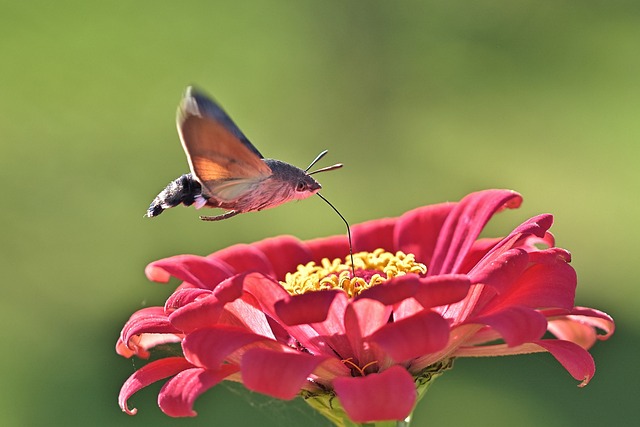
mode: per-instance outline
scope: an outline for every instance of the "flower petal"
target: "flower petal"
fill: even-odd
[[[426,309],[455,303],[463,299],[468,293],[470,286],[470,281],[466,275],[447,275],[424,277],[410,274],[394,278],[388,282],[368,289],[362,292],[356,299],[370,298],[378,301],[386,305],[398,305],[394,307],[393,316],[396,321],[411,316]]]
[[[170,322],[174,327],[182,332],[189,332],[196,329],[216,324],[224,307],[225,303],[220,301],[213,295],[212,295],[193,302],[174,311],[169,317]]]
[[[291,236],[278,236],[280,237],[271,238],[263,240],[254,244],[256,248],[263,252],[270,263],[274,272],[274,278],[283,280],[287,272],[295,271],[296,267],[301,264],[307,264],[312,258],[312,254],[302,242]]]
[[[477,265],[481,259],[499,243],[504,239],[502,238],[480,238],[474,242],[469,252],[466,256],[460,268],[460,272],[465,273],[471,271],[473,267]]]
[[[469,194],[458,203],[447,217],[439,234],[431,262],[428,266],[427,275],[432,275],[461,272],[459,269],[480,233],[491,217],[497,212],[505,208],[516,208],[520,206],[522,198],[518,193],[507,190],[487,190]]]
[[[187,369],[179,373],[165,384],[160,391],[158,398],[158,404],[161,410],[166,414],[172,417],[192,417],[198,415],[192,408],[197,397],[240,369],[236,366],[232,365],[224,365],[215,370],[207,370],[200,368]]]
[[[272,324],[265,312],[256,307],[256,304],[247,303],[244,299],[240,299],[226,305],[224,310],[219,320],[219,324],[230,325],[249,330],[256,334],[273,339],[275,339],[272,328]]]
[[[355,252],[359,252],[363,251],[372,252],[376,249],[381,248],[390,251],[394,251],[394,242],[393,238],[394,228],[396,222],[396,218],[385,218],[354,225],[352,229],[353,247]]]
[[[151,356],[150,349],[160,345],[180,342],[182,339],[182,334],[164,333],[160,334],[152,333],[142,333],[144,334],[132,336],[126,345],[119,339],[116,345],[116,353],[124,357],[129,358],[133,356],[143,359],[147,359]]]
[[[409,360],[423,355],[441,350],[446,346],[449,338],[449,326],[446,320],[436,313],[426,311],[383,326],[371,335],[368,340],[378,345],[397,363]]]
[[[467,323],[474,323],[488,325],[499,333],[507,344],[512,347],[540,339],[546,331],[547,327],[547,322],[545,316],[533,309],[521,306],[509,306],[499,311],[478,317],[469,319]]]
[[[272,278],[259,273],[250,273],[240,275],[243,282],[243,290],[247,293],[253,296],[261,309],[271,316],[275,316],[275,303],[281,300],[289,298],[288,292],[283,288],[281,284]]]
[[[341,377],[334,380],[333,385],[340,402],[351,420],[357,423],[363,423],[390,420],[404,420],[409,416],[416,402],[417,394],[413,378],[404,368],[395,365],[378,374],[372,374],[362,377]]]
[[[262,251],[252,245],[244,244],[237,244],[210,254],[207,258],[223,262],[230,266],[235,273],[254,272],[258,272],[271,277],[275,277],[275,273],[269,260]]]
[[[343,235],[334,236],[314,239],[304,242],[306,246],[312,255],[311,260],[318,262],[325,258],[332,260],[337,258],[340,259],[344,259],[349,253],[349,245],[347,236]]]
[[[200,298],[208,296],[212,294],[212,291],[208,289],[196,288],[183,287],[178,289],[166,300],[164,308],[165,312],[170,313],[176,309],[188,304]]]
[[[568,252],[558,248],[552,248],[546,250],[529,253],[530,265],[517,279],[507,283],[509,289],[503,289],[502,293],[495,298],[486,309],[492,309],[514,305],[522,305],[534,308],[554,307],[569,310],[573,308],[577,278],[575,271],[568,262]]]
[[[355,300],[366,299],[373,299],[385,305],[393,305],[412,297],[416,294],[420,281],[420,277],[415,274],[406,274],[408,275],[399,276],[379,285],[368,288],[355,297]]]
[[[452,274],[450,275],[445,275],[428,277],[420,279],[420,284],[414,297],[424,308],[438,307],[455,303],[466,297],[469,291],[471,283],[467,275],[463,275]]]
[[[444,203],[434,205],[421,207],[410,211],[402,215],[398,220],[394,233],[395,248],[414,255],[419,262],[430,265],[437,240],[445,220],[456,204],[454,203]]]
[[[575,379],[581,381],[578,387],[585,387],[588,383],[595,373],[595,363],[591,355],[584,349],[578,345],[568,341],[558,340],[541,340],[534,343],[550,352]]]
[[[513,355],[534,353],[546,351],[550,352],[574,378],[580,381],[579,387],[585,386],[593,376],[595,372],[595,364],[590,354],[580,346],[568,341],[551,339],[549,340],[541,340],[513,347],[508,347],[504,344],[467,347],[462,347],[456,350],[453,356],[458,357],[485,357]]]
[[[402,304],[394,310],[394,318],[398,320],[412,315],[427,308],[450,304],[460,301],[467,295],[470,285],[469,278],[465,275],[446,275],[426,277],[422,277],[412,274],[407,274],[392,279],[388,282],[365,290],[355,298],[356,300],[368,298],[373,299],[387,305]],[[405,304],[409,298],[413,298],[421,304]]]
[[[549,214],[540,214],[529,219],[518,226],[506,237],[498,244],[493,249],[494,252],[501,252],[516,247],[523,246],[526,248],[532,246],[531,236],[537,237],[532,242],[541,242],[550,245],[554,242],[553,236],[546,232],[553,225],[553,216]]]
[[[338,293],[342,293],[342,290],[323,290],[325,291],[310,292],[281,300],[275,303],[274,308],[277,315],[280,320],[289,326],[322,322],[326,320],[331,304]]]
[[[608,315],[598,310],[581,307],[577,307],[572,310],[570,314],[549,319],[549,323],[548,330],[560,339],[570,341],[575,343],[586,349],[590,348],[595,344],[596,340],[606,340],[612,335],[615,329],[615,325],[613,319]],[[597,333],[596,328],[605,332],[602,336]]]
[[[218,369],[229,355],[241,348],[258,342],[267,341],[273,341],[268,338],[238,327],[226,325],[216,325],[215,327],[211,327],[199,329],[189,334],[185,337],[182,345],[185,356],[185,358],[196,366],[203,367],[209,369]]]
[[[346,309],[344,317],[344,323],[347,336],[353,350],[353,355],[362,366],[371,361],[381,359],[383,355],[378,353],[378,349],[365,344],[365,339],[384,325],[388,323],[392,308],[384,305],[372,299],[361,299],[349,304]]]
[[[293,399],[304,386],[309,376],[319,364],[323,362],[326,358],[322,356],[314,356],[302,353],[276,351],[259,348],[253,348],[246,351],[241,362],[242,381],[248,389],[282,399],[287,400]]]
[[[162,307],[147,307],[135,312],[127,322],[121,332],[120,339],[126,346],[130,348],[131,341],[133,337],[148,333],[157,334],[171,334],[180,333],[180,330],[176,329],[170,322]]]
[[[471,281],[475,284],[479,283],[491,286],[499,293],[503,292],[511,284],[516,281],[526,268],[529,262],[529,255],[524,249],[511,249],[492,258],[491,262],[484,265],[480,268],[473,269],[469,274]]]
[[[183,332],[189,332],[199,328],[215,325],[218,321],[226,304],[237,299],[242,296],[244,276],[240,275],[235,275],[225,280],[218,285],[212,293],[207,296],[201,297],[173,311],[169,316],[169,320],[174,327]]]
[[[184,357],[169,357],[152,362],[139,369],[130,376],[125,382],[121,388],[118,400],[120,406],[123,411],[130,415],[134,415],[137,411],[136,409],[129,409],[127,403],[128,399],[139,390],[157,381],[177,374],[182,371],[194,367]]]
[[[172,276],[189,283],[200,288],[208,289],[212,289],[220,282],[226,278],[231,276],[232,272],[227,265],[214,259],[193,255],[179,255],[150,263],[145,269],[145,273],[150,280],[160,282],[167,282],[170,276]]]
[[[344,321],[345,314],[350,300],[344,292],[340,292],[334,298],[325,321],[310,325],[315,335],[309,334],[303,341],[297,332],[294,333],[296,337],[306,348],[315,348],[317,352],[324,354],[339,354],[349,355],[353,354],[353,350],[349,341],[345,330]]]

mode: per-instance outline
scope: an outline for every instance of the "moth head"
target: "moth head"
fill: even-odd
[[[297,181],[295,188],[295,193],[304,193],[305,197],[308,195],[307,193],[315,194],[317,192],[322,188],[320,184],[314,178],[309,175],[305,174],[305,175],[300,177]]]

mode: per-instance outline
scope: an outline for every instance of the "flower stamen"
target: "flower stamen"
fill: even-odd
[[[297,295],[313,291],[341,289],[350,297],[355,297],[364,290],[383,283],[395,277],[410,273],[419,274],[425,274],[428,268],[423,264],[416,262],[414,254],[406,254],[400,251],[393,254],[380,248],[370,252],[362,252],[353,254],[354,267],[352,270],[350,256],[342,260],[338,258],[331,260],[327,258],[322,259],[318,266],[314,261],[298,266],[296,272],[287,274],[282,285],[290,294]]]
[[[353,371],[354,370],[362,376],[366,376],[366,372],[365,372],[367,368],[374,365],[378,363],[378,361],[372,361],[368,363],[362,367],[359,367],[354,361],[353,363],[353,358],[349,358],[341,360],[342,363],[349,366],[352,370]]]

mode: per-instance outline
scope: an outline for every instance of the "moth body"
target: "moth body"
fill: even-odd
[[[184,174],[167,185],[165,189],[160,192],[154,199],[149,207],[145,216],[150,217],[154,217],[161,214],[165,210],[183,204],[186,206],[196,205],[196,208],[202,207],[206,202],[202,195],[202,188],[199,182],[193,178],[192,174]]]

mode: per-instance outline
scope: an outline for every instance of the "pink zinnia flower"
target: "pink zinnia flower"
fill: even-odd
[[[236,245],[204,257],[185,254],[151,263],[145,271],[150,280],[165,282],[172,276],[184,281],[162,307],[145,308],[135,313],[124,327],[116,348],[120,355],[146,357],[154,346],[170,342],[180,343],[184,355],[156,360],[139,369],[123,385],[118,402],[126,413],[136,413],[126,405],[130,396],[150,383],[172,376],[159,393],[159,407],[170,416],[194,416],[193,403],[199,395],[223,380],[242,382],[246,388],[284,400],[300,396],[336,424],[407,419],[432,380],[451,367],[454,358],[550,352],[583,387],[595,373],[594,361],[587,351],[598,339],[607,339],[614,331],[613,318],[598,310],[574,306],[576,275],[567,250],[554,247],[554,237],[548,232],[553,216],[545,214],[527,220],[502,239],[477,237],[493,214],[505,208],[518,208],[522,197],[513,191],[492,190],[470,194],[458,203],[446,203],[414,209],[397,218],[375,220],[352,227],[356,277],[352,276],[347,238],[343,235],[303,242],[285,235],[248,245]]]

